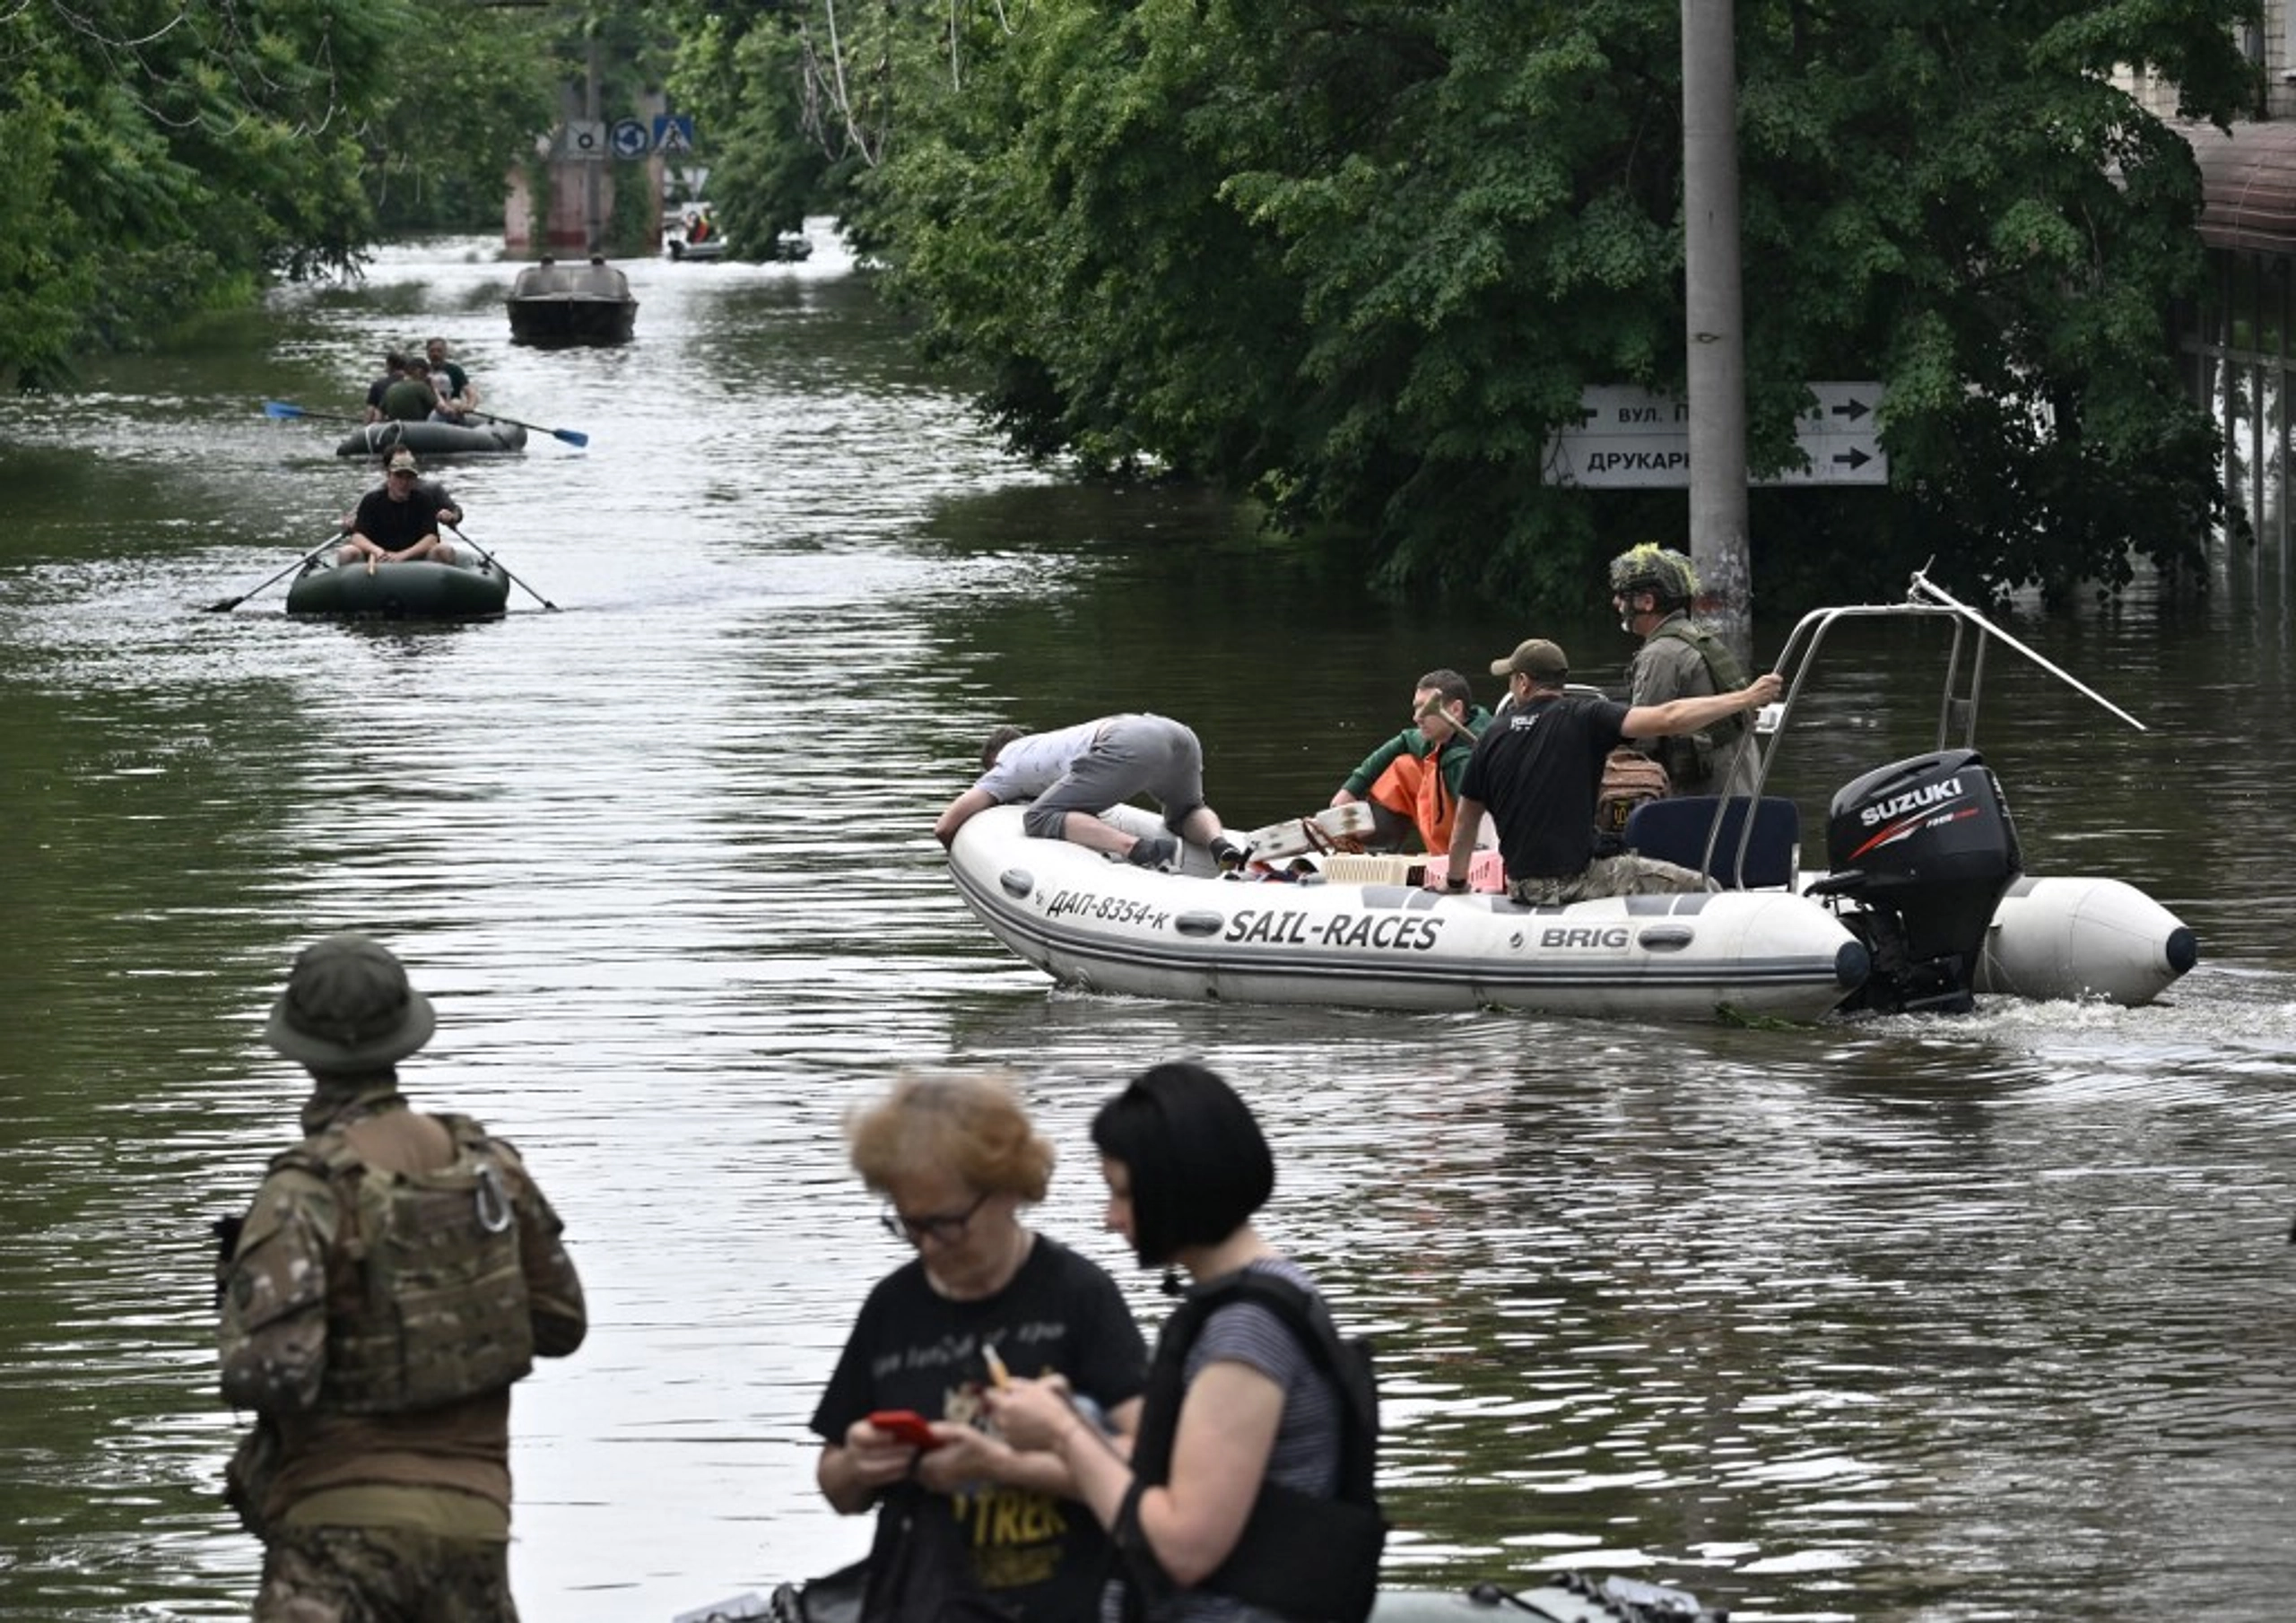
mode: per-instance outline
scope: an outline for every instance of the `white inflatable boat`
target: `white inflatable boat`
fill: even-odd
[[[1028,838],[1017,805],[996,808],[968,820],[953,839],[949,864],[960,893],[1001,942],[1065,985],[1138,996],[1439,1011],[1490,1008],[1645,1019],[1813,1019],[1831,1011],[1968,1011],[1979,994],[2148,1003],[2196,961],[2194,933],[2141,890],[2115,878],[2027,876],[2005,796],[1973,744],[1975,693],[1987,646],[1997,641],[2039,664],[2134,725],[2141,725],[1917,574],[1907,603],[1818,611],[1798,625],[1779,663],[1787,691],[1744,755],[1742,794],[1650,802],[1627,824],[1627,845],[1709,874],[1708,891],[1527,908],[1502,897],[1489,857],[1476,895],[1446,895],[1410,882],[1406,859],[1318,855],[1283,865],[1311,872],[1216,875],[1207,853],[1189,847],[1178,873],[1143,870],[1067,842]],[[1798,809],[1760,792],[1828,631],[1841,619],[1946,616],[1956,622],[1936,751],[1869,771],[1835,794],[1826,816],[1826,870],[1803,872]],[[1138,833],[1161,827],[1145,812],[1119,806],[1105,815]],[[1946,722],[1961,723],[1964,741],[1948,744]],[[1963,630],[1977,632],[1965,671]]]
[[[1520,1009],[1563,1013],[1695,1020],[1730,1011],[1749,1016],[1813,1018],[1837,1005],[1866,979],[1868,951],[1824,906],[1782,891],[1732,891],[1614,898],[1533,909],[1492,894],[1452,896],[1399,882],[1259,881],[1213,876],[1207,854],[1191,849],[1183,872],[1167,874],[1133,867],[1071,843],[1027,837],[1017,805],[980,812],[959,829],[949,859],[959,891],[1002,942],[1063,984],[1095,991],[1154,997],[1426,1010]]]

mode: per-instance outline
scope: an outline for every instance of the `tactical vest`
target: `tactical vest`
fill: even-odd
[[[1378,1563],[1387,1528],[1376,1494],[1377,1391],[1368,1341],[1342,1339],[1321,1300],[1283,1277],[1248,1268],[1191,1290],[1161,1331],[1150,1371],[1132,1461],[1135,1480],[1112,1531],[1119,1553],[1126,1619],[1158,1615],[1175,1591],[1138,1526],[1138,1494],[1168,1481],[1189,1353],[1213,1310],[1235,1302],[1252,1301],[1274,1313],[1339,1391],[1342,1412],[1342,1453],[1337,1498],[1322,1497],[1264,1480],[1237,1545],[1222,1566],[1194,1587],[1313,1623],[1364,1623],[1376,1599]]]
[[[433,1171],[394,1173],[370,1167],[354,1153],[340,1128],[330,1128],[274,1159],[273,1168],[292,1167],[326,1178],[336,1195],[339,1215],[328,1279],[326,1352],[319,1404],[344,1413],[393,1413],[430,1408],[502,1388],[532,1369],[534,1341],[517,1225],[500,1153],[476,1122],[459,1115],[434,1116],[453,1138],[454,1159]]]
[[[1708,629],[1684,616],[1670,620],[1652,633],[1652,640],[1666,637],[1689,644],[1705,663],[1715,694],[1734,693],[1746,687],[1749,680],[1741,663],[1725,642]],[[1746,730],[1746,717],[1741,711],[1705,729],[1718,749],[1734,742]]]

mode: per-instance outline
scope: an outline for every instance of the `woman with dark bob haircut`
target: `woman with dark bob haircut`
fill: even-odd
[[[1098,1112],[1091,1129],[1109,1191],[1106,1227],[1128,1239],[1142,1264],[1185,1271],[1192,1284],[1159,1339],[1139,1427],[1129,1459],[1074,1409],[1057,1382],[1017,1381],[986,1394],[991,1416],[1013,1446],[1047,1451],[1061,1461],[1074,1494],[1111,1532],[1119,1551],[1116,1593],[1102,1613],[1174,1623],[1240,1623],[1363,1619],[1373,1601],[1383,1528],[1370,1488],[1375,1422],[1368,1367],[1338,1337],[1312,1278],[1259,1236],[1251,1220],[1274,1191],[1274,1159],[1254,1115],[1225,1081],[1199,1064],[1175,1062],[1150,1068]]]
[[[1130,1169],[1129,1226],[1108,1225],[1127,1237],[1144,1267],[1172,1265],[1181,1246],[1213,1246],[1243,1228],[1274,1193],[1274,1167],[1272,1154],[1253,1113],[1226,1083],[1201,1065],[1178,1062],[1154,1067],[1100,1108],[1091,1125],[1091,1138],[1105,1159]]]

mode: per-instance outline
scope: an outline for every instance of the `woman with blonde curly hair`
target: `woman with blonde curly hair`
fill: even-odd
[[[885,1198],[883,1226],[914,1254],[869,1292],[811,1423],[823,1441],[816,1480],[840,1514],[880,1513],[864,1617],[909,1619],[1002,1614],[1032,1623],[1059,1623],[1091,1616],[1111,1553],[1099,1523],[1076,1506],[1069,1470],[1056,1455],[1013,1449],[987,1420],[981,1393],[1007,1375],[1054,1379],[1098,1407],[1116,1434],[1129,1436],[1136,1422],[1148,1361],[1142,1334],[1114,1282],[1100,1266],[1026,1226],[1022,1211],[1044,1199],[1055,1159],[1007,1081],[998,1076],[903,1076],[885,1096],[848,1116],[850,1162],[869,1189]],[[875,1418],[903,1410],[922,1419],[922,1431]]]

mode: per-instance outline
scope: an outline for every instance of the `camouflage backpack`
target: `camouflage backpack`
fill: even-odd
[[[1620,745],[1605,759],[1595,820],[1600,854],[1610,855],[1622,848],[1623,829],[1634,808],[1645,802],[1666,797],[1672,792],[1668,770],[1657,760],[1628,745]]]
[[[327,1288],[327,1348],[320,1401],[327,1407],[352,1413],[391,1413],[434,1407],[505,1386],[529,1373],[535,1344],[512,1193],[516,1159],[467,1116],[436,1115],[453,1139],[456,1155],[444,1167],[398,1174],[368,1166],[352,1152],[339,1129],[321,1133],[274,1161],[326,1176],[336,1192],[340,1221]]]

